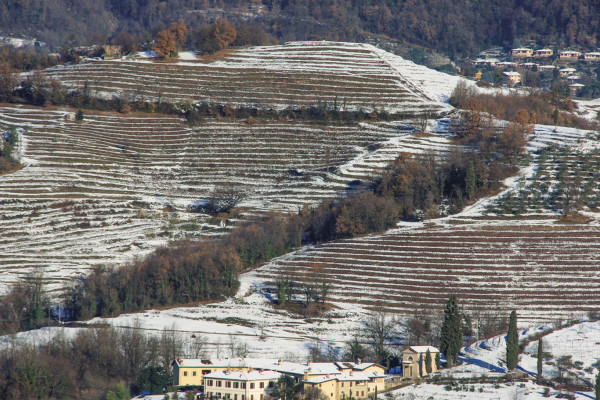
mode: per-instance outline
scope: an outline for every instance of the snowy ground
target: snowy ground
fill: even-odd
[[[544,396],[545,387],[531,382],[519,383],[483,384],[458,384],[452,387],[447,388],[443,385],[427,384],[412,385],[386,394],[380,395],[379,398],[383,400],[498,400],[540,400],[550,398],[555,398],[563,392],[552,389],[549,389],[549,396]],[[589,392],[587,393],[574,393],[575,399],[579,400],[590,399],[594,399],[593,394]]]

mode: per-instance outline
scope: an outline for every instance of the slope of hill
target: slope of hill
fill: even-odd
[[[436,114],[451,109],[422,88],[426,80],[443,76],[445,80],[444,89],[453,89],[456,78],[430,70],[365,44],[330,42],[292,42],[281,46],[254,47],[235,51],[225,56],[224,60],[207,64],[189,61],[170,64],[131,59],[92,62],[70,66],[63,66],[48,70],[48,75],[58,79],[69,88],[82,88],[86,84],[93,94],[110,98],[116,94],[134,100],[168,101],[176,103],[192,100],[197,103],[224,104],[262,109],[280,109],[324,105],[342,110],[384,111],[410,116],[426,113]],[[428,75],[417,81],[412,74],[422,75],[426,69]]]
[[[600,288],[600,278],[595,267],[599,258],[600,234],[596,222],[575,224],[555,223],[561,213],[541,207],[521,217],[496,212],[512,191],[519,190],[533,197],[533,191],[527,191],[527,183],[539,168],[538,150],[557,145],[568,151],[595,147],[595,133],[572,129],[537,126],[527,148],[534,155],[532,163],[517,176],[507,180],[508,189],[494,197],[482,200],[454,216],[419,224],[406,224],[385,234],[335,242],[306,248],[275,261],[260,271],[265,282],[285,276],[304,281],[308,275],[332,283],[332,297],[339,301],[356,302],[368,307],[379,305],[403,314],[410,314],[422,309],[441,310],[450,293],[457,293],[464,308],[473,313],[499,308],[520,310],[524,324],[546,322],[555,318],[569,318],[583,315],[598,308],[600,299],[594,295]],[[523,206],[528,203],[513,195],[513,205]],[[565,168],[569,171],[581,164],[574,159]],[[592,193],[597,193],[597,180],[589,177],[594,189]],[[588,211],[587,215],[595,222],[598,214]],[[564,193],[555,196],[557,204],[564,200]]]
[[[249,213],[277,209],[297,211],[299,207],[343,194],[359,182],[369,182],[401,152],[447,151],[450,142],[444,135],[412,136],[412,128],[398,123],[378,123],[326,126],[318,124],[291,122],[268,122],[250,126],[239,122],[209,122],[193,127],[176,118],[150,114],[128,116],[107,114],[87,115],[83,122],[68,122],[63,119],[64,112],[20,107],[0,108],[0,125],[24,128],[19,151],[26,166],[18,172],[0,177],[1,193],[0,241],[3,250],[0,256],[0,273],[3,289],[19,277],[34,271],[43,272],[51,283],[67,282],[96,265],[121,263],[148,252],[160,245],[179,238],[222,233],[225,228],[219,228],[219,221],[206,215],[187,212],[190,205],[204,201],[214,189],[227,188],[242,196],[239,208]]]

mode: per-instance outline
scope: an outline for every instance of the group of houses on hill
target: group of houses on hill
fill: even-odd
[[[292,377],[295,383],[304,390],[311,387],[318,388],[331,400],[358,399],[366,399],[371,398],[397,384],[399,378],[413,379],[422,378],[438,370],[436,360],[439,356],[439,350],[431,346],[411,346],[401,352],[401,375],[387,375],[384,367],[376,363],[350,362],[298,363],[272,359],[236,358],[206,360],[177,358],[173,363],[174,386],[204,387],[204,397],[212,399],[243,400],[265,400],[271,397],[277,381],[284,375]],[[426,360],[432,363],[429,368],[425,365]]]
[[[584,53],[577,51],[564,50],[566,51],[558,51],[558,57],[559,61],[571,62],[575,61],[596,62],[600,62],[600,52],[592,52]],[[546,59],[550,58],[554,55],[554,51],[551,49],[543,49],[535,50],[528,48],[517,48],[511,50],[512,59],[522,59],[526,58],[541,59]]]
[[[512,86],[521,84],[527,71],[537,71],[541,73],[558,73],[558,76],[566,82],[572,95],[576,94],[581,89],[585,87],[580,76],[575,68],[566,67],[564,66],[575,62],[600,63],[600,52],[589,52],[585,53],[570,50],[558,51],[546,48],[535,50],[531,48],[513,48],[509,53],[499,48],[490,49],[480,53],[478,58],[473,61],[474,66],[486,70],[496,70],[501,71],[501,76]],[[482,79],[481,69],[474,77],[475,81]]]

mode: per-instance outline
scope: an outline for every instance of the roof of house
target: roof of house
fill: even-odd
[[[533,51],[532,49],[528,48],[515,48],[517,49],[512,49],[512,51]]]
[[[250,371],[246,372],[240,371],[225,371],[221,370],[205,375],[204,374],[204,379],[219,379],[228,380],[245,381],[268,380],[275,380],[280,379],[281,373],[275,371],[255,370]]]
[[[426,353],[428,349],[430,353],[438,353],[441,351],[435,347],[431,346],[411,346],[403,350],[403,352],[409,350],[411,350],[416,353]]]
[[[504,75],[509,76],[521,76],[521,74],[517,72],[513,71],[506,71],[508,72],[503,72]]]
[[[333,380],[342,381],[369,381],[375,377],[382,377],[385,375],[374,372],[345,372],[339,374],[314,377],[304,381],[306,383],[314,384],[321,383]]]
[[[370,367],[373,366],[381,367],[381,368],[385,369],[384,367],[379,364],[373,363],[362,363],[360,364],[355,364],[353,369],[359,371],[361,371]]]
[[[303,363],[287,362],[275,359],[243,358],[233,358],[206,360],[202,359],[180,359],[174,361],[179,367],[196,368],[219,368],[223,369],[232,368],[246,368],[258,370],[267,370],[294,375],[302,376],[306,373],[310,375],[337,375],[341,374],[343,370],[352,370],[360,372],[372,366],[384,367],[374,363],[363,363],[357,364],[353,362],[343,362]]]

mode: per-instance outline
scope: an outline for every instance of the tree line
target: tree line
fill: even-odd
[[[184,353],[202,355],[205,338],[193,336],[189,338],[182,337],[174,328],[164,329],[155,335],[148,335],[137,324],[130,328],[116,328],[105,326],[90,327],[78,330],[73,335],[62,333],[38,344],[10,343],[0,350],[0,398],[5,399],[104,399],[119,391],[127,394],[129,400],[133,395],[146,391],[156,394],[161,394],[172,385],[171,362]]]
[[[5,2],[0,5],[0,24],[6,33],[29,34],[58,47],[68,42],[78,45],[92,44],[114,40],[124,33],[141,38],[151,37],[170,23],[182,19],[194,29],[212,24],[218,19],[227,19],[236,24],[248,21],[281,41],[323,39],[362,41],[373,34],[382,35],[435,49],[451,56],[466,55],[491,46],[511,46],[515,40],[534,40],[541,46],[579,46],[595,50],[598,39],[597,27],[600,10],[599,3],[579,0],[539,0],[517,3],[507,0],[465,1],[458,3],[448,0],[370,0],[335,0],[320,4],[307,0],[236,0],[224,2],[220,0],[171,0],[167,3],[156,0],[102,0],[73,4],[67,0],[40,0],[35,2]]]

